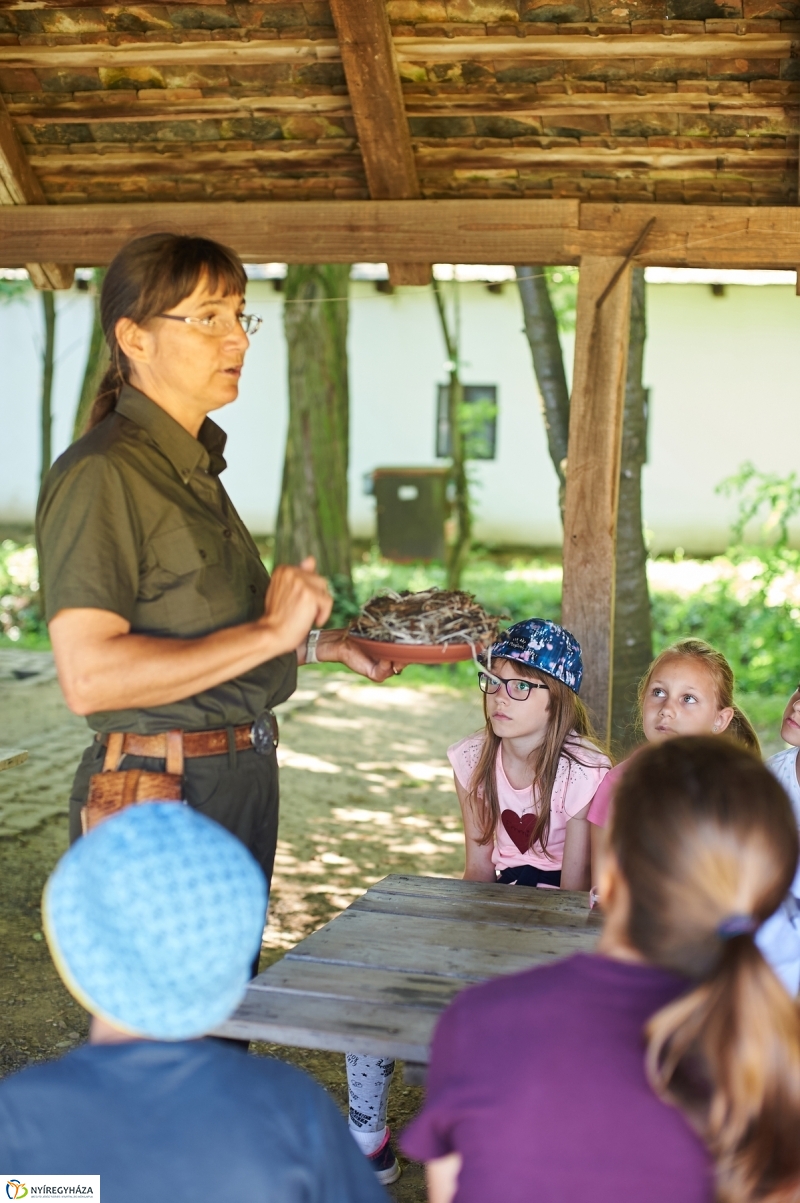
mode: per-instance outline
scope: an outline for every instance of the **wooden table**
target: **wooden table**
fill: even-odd
[[[301,1047],[364,1053],[400,1059],[420,1069],[407,1072],[407,1080],[421,1080],[420,1070],[427,1064],[431,1038],[438,1016],[458,991],[471,984],[595,947],[600,927],[599,916],[589,911],[587,894],[508,886],[420,876],[390,875],[374,886],[336,918],[304,940],[252,982],[239,1009],[215,1034]]]
[[[28,759],[28,752],[24,750],[0,747],[0,772],[22,764]]]

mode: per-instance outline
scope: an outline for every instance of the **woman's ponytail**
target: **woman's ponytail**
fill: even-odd
[[[111,412],[115,409],[123,386],[125,381],[119,368],[112,357],[112,362],[101,379],[98,390],[87,419],[84,433],[94,428]]]
[[[756,756],[726,739],[694,736],[651,745],[636,756],[617,788],[610,843],[630,893],[629,943],[649,962],[671,970],[694,982],[693,988],[653,1016],[647,1027],[646,1070],[655,1091],[681,1109],[703,1137],[715,1163],[719,1203],[794,1203],[800,1196],[800,1012],[762,956],[753,939],[755,931],[780,906],[794,876],[800,849],[795,819],[784,791]]]

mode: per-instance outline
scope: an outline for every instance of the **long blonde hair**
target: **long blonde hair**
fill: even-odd
[[[643,702],[651,680],[659,668],[669,660],[680,658],[690,659],[702,665],[709,674],[713,682],[718,709],[732,708],[734,712],[731,722],[723,733],[757,754],[761,751],[758,737],[749,719],[733,700],[735,681],[733,670],[724,655],[704,641],[696,639],[684,639],[668,647],[657,656],[640,683],[638,693],[638,708],[640,725]]]
[[[548,725],[543,743],[531,754],[529,762],[534,786],[538,788],[537,818],[529,838],[529,849],[538,845],[546,856],[550,825],[552,794],[561,758],[566,757],[570,762],[584,763],[577,754],[579,738],[598,745],[587,710],[574,691],[560,681],[520,661],[511,660],[519,675],[548,685]],[[502,740],[494,732],[488,717],[487,702],[484,694],[485,737],[480,756],[471,779],[468,800],[478,819],[481,833],[480,843],[485,845],[492,842],[501,814],[496,780],[497,760]]]
[[[688,992],[656,1013],[647,1024],[646,1072],[658,1095],[680,1108],[702,1136],[715,1162],[719,1203],[788,1203],[800,1199],[800,1011],[763,958],[753,939],[755,930],[779,907],[791,884],[798,861],[798,832],[791,806],[782,788],[755,755],[730,741],[704,736],[676,738],[646,747],[631,761],[617,789],[609,842],[631,896],[627,938],[649,963],[677,972],[694,983]]]

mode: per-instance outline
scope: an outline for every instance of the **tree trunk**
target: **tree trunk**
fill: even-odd
[[[298,563],[306,556],[315,556],[319,571],[330,580],[339,611],[346,617],[356,607],[351,572],[351,547],[348,520],[349,402],[347,346],[349,265],[289,265],[284,290],[284,323],[288,353],[289,421],[275,544],[275,563]]]
[[[637,743],[636,720],[638,684],[652,660],[652,635],[650,602],[646,572],[647,554],[643,531],[641,491],[641,473],[647,454],[648,395],[642,381],[646,323],[644,269],[636,267],[633,272],[630,331],[623,425],[616,553],[616,574],[613,687],[612,696],[612,744],[618,753],[626,752]]]
[[[524,314],[525,330],[531,350],[536,378],[542,402],[542,410],[547,436],[549,453],[559,480],[559,505],[563,522],[566,479],[566,463],[568,443],[570,400],[559,335],[557,318],[552,302],[543,268],[539,266],[517,266],[515,270]]]
[[[102,284],[105,274],[105,269],[94,269],[92,287],[93,301],[93,321],[88,352],[82,384],[75,415],[72,437],[73,442],[83,434],[85,425],[100,383],[109,365],[109,352],[100,321],[99,303]]]
[[[52,392],[54,368],[56,315],[53,291],[45,290],[41,294],[44,322],[43,372],[42,377],[40,414],[41,422],[41,456],[40,487],[52,463]]]
[[[448,358],[450,364],[448,394],[448,417],[451,457],[451,480],[453,487],[456,524],[456,536],[448,549],[447,564],[447,589],[460,590],[461,578],[470,553],[472,541],[472,516],[469,483],[466,470],[465,445],[462,416],[464,403],[463,387],[459,372],[459,350],[457,336],[450,329],[441,291],[434,281],[433,290]]]
[[[641,504],[641,470],[646,460],[647,434],[647,390],[641,384],[646,333],[644,269],[633,270],[630,331],[623,424],[617,535],[611,739],[616,753],[624,753],[637,742],[636,719],[638,685],[652,658],[651,612],[646,572],[647,553],[644,540]],[[559,500],[563,516],[570,405],[557,320],[542,267],[522,266],[516,272],[536,378],[541,398],[550,455],[559,480]]]

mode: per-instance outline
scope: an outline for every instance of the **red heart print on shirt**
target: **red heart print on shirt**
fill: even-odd
[[[525,854],[529,849],[530,836],[535,824],[537,816],[533,812],[520,816],[510,809],[505,809],[501,815],[501,819],[507,833],[520,852]]]

